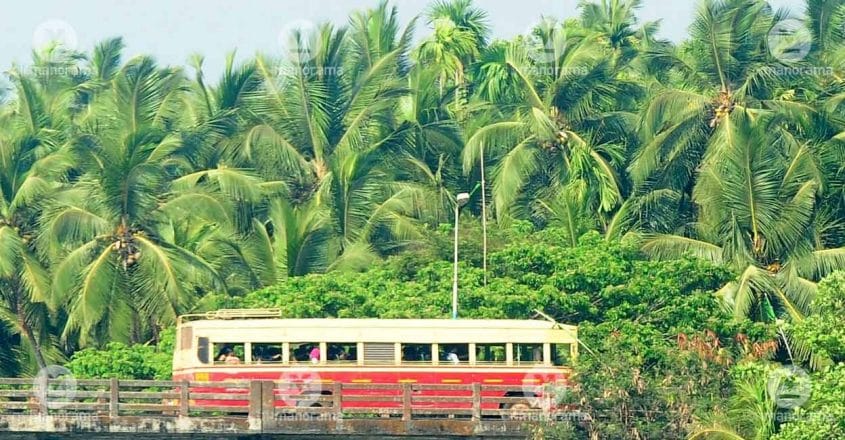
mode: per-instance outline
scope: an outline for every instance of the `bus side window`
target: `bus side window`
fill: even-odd
[[[419,364],[432,364],[432,346],[429,344],[402,344],[402,363]]]
[[[323,357],[319,349],[320,344],[317,342],[290,342],[290,363],[318,363],[320,358],[317,358],[317,362],[312,361],[312,355]]]
[[[571,353],[571,344],[552,344],[552,359],[553,365],[558,366],[564,366],[569,365],[570,361]]]
[[[513,345],[514,355],[514,359],[517,364],[524,363],[543,363],[543,344],[529,344],[515,343]]]
[[[206,337],[199,337],[198,340],[197,352],[197,356],[200,362],[206,364],[210,362],[209,357],[209,339]]]
[[[253,363],[280,363],[283,361],[282,354],[282,343],[252,343],[252,359]]]
[[[355,363],[357,358],[357,343],[327,343],[327,361],[331,363]]]
[[[491,364],[506,364],[506,344],[502,343],[500,344],[476,344],[476,364],[480,365]]]
[[[219,364],[239,364],[244,362],[245,358],[245,343],[215,343],[214,347],[216,351],[214,363]]]
[[[440,344],[440,360],[448,364],[468,364],[469,360],[469,344]]]

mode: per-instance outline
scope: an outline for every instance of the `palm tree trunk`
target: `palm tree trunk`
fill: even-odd
[[[46,369],[47,364],[42,351],[41,344],[35,336],[30,328],[22,319],[20,323],[21,331],[24,336],[29,342],[32,347],[36,362],[40,370]]]

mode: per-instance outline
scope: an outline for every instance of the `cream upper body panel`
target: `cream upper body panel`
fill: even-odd
[[[322,319],[205,319],[181,322],[180,327],[191,327],[193,335],[206,337],[213,341],[238,342],[290,342],[303,341],[417,343],[500,343],[504,342],[521,343],[574,343],[577,339],[577,327],[545,321],[535,320],[407,319]]]

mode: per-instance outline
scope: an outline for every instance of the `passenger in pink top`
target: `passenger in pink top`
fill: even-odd
[[[320,350],[318,346],[314,346],[310,352],[310,358],[311,362],[315,364],[320,362]]]

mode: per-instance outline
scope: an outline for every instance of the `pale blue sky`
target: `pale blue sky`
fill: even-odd
[[[58,33],[75,40],[78,48],[87,51],[98,41],[111,36],[122,35],[127,43],[126,55],[151,54],[163,63],[184,65],[190,53],[199,53],[205,56],[207,73],[215,79],[222,69],[225,53],[237,48],[240,59],[258,52],[272,53],[279,51],[278,34],[296,23],[329,21],[344,25],[351,11],[376,5],[378,0],[191,0],[28,0],[6,0],[0,12],[0,72],[9,68],[12,63],[29,64],[29,55],[33,44]],[[564,17],[575,15],[578,0],[476,0],[476,4],[488,11],[495,37],[509,37],[523,33],[542,15]],[[676,41],[684,36],[697,4],[697,0],[645,0],[639,15],[645,21],[662,19],[662,36]],[[404,22],[425,10],[431,0],[393,0]],[[771,0],[772,5],[789,8],[795,15],[803,12],[803,0]]]

